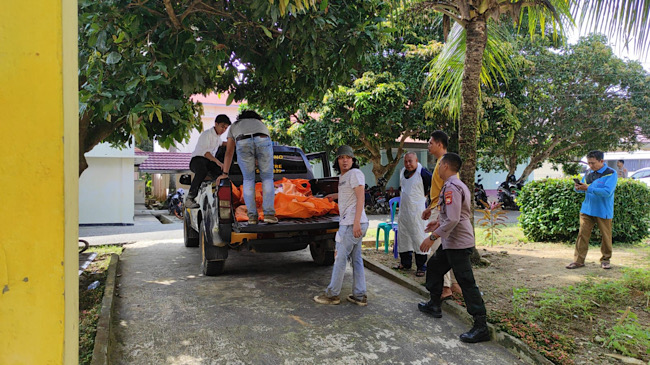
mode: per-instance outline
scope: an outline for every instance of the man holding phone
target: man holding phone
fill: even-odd
[[[574,187],[577,192],[586,194],[580,212],[580,227],[573,262],[566,266],[567,269],[574,269],[584,267],[592,230],[597,224],[602,236],[600,264],[602,269],[610,269],[610,259],[612,255],[612,224],[614,200],[614,193],[617,182],[617,172],[605,165],[604,160],[604,153],[600,151],[592,151],[587,154],[587,163],[592,171],[587,173],[582,181],[574,178]]]

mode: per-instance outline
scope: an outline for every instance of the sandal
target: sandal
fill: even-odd
[[[611,266],[609,262],[604,261],[602,262],[601,263],[601,268],[604,269],[611,269]]]
[[[586,266],[583,263],[573,262],[566,266],[566,269],[575,269],[580,268]]]
[[[416,277],[424,277],[425,275],[425,271],[419,270],[417,270],[415,274]]]
[[[406,268],[400,263],[400,264],[393,266],[392,269],[397,270],[409,270]]]

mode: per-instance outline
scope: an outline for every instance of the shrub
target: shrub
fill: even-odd
[[[522,229],[529,240],[536,241],[571,241],[576,239],[579,231],[579,215],[584,195],[574,191],[574,182],[570,179],[546,179],[528,183],[523,187],[517,201],[521,211],[520,222]],[[614,243],[627,242],[637,242],[648,237],[650,205],[650,189],[643,183],[629,179],[619,179],[615,193],[613,226],[612,233]],[[593,230],[592,241],[599,241],[601,236],[597,228]]]

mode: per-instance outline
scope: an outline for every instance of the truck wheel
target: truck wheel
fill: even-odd
[[[183,226],[184,230],[184,241],[185,247],[199,247],[199,234],[191,227],[190,218],[190,214],[185,211],[184,218],[184,222]]]
[[[225,260],[209,260],[208,257],[207,252],[211,247],[207,247],[206,234],[205,229],[203,224],[200,224],[200,229],[199,236],[202,258],[202,273],[207,276],[216,276],[222,274],[224,270],[225,264]]]
[[[225,260],[219,260],[217,261],[204,261],[203,265],[202,266],[202,271],[204,275],[209,276],[217,276],[223,273],[225,265]]]
[[[333,264],[335,259],[334,254],[334,249],[335,245],[334,241],[330,239],[331,240],[323,240],[315,241],[311,242],[309,246],[311,255],[315,263],[320,266],[329,266]]]

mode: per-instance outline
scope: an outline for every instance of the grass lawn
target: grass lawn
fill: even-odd
[[[110,262],[110,255],[114,253],[121,254],[123,250],[122,246],[114,245],[108,246],[92,246],[85,252],[96,252],[97,256],[79,277],[79,364],[91,364],[97,324],[100,313],[108,267]],[[93,289],[88,289],[96,280],[100,284]]]

